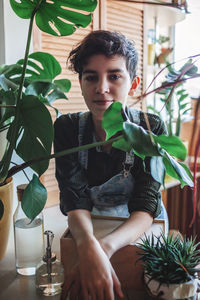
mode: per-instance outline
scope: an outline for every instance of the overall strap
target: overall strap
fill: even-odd
[[[79,118],[79,134],[78,136],[79,146],[81,146],[83,145],[83,141],[84,131],[88,117],[90,113],[89,110],[88,112],[80,113]],[[88,150],[82,150],[78,152],[78,156],[79,162],[84,169],[87,169],[88,163]]]

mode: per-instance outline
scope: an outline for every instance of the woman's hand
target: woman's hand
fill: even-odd
[[[69,293],[69,298],[70,300],[77,299],[76,297],[80,294],[81,289],[80,274],[78,266],[78,265],[79,264],[75,265],[65,279],[62,289],[61,300],[66,300]]]
[[[84,300],[89,299],[89,294],[91,297],[91,299],[105,300],[106,299],[110,300],[114,300],[114,289],[119,297],[123,297],[123,294],[121,290],[121,285],[109,260],[109,259],[101,247],[98,241],[94,238],[88,243],[86,247],[80,245],[78,250],[79,254],[79,266],[81,281],[82,292]]]
[[[79,245],[78,251],[79,255],[79,261],[78,265],[74,268],[66,280],[63,289],[63,298],[60,299],[65,299],[67,294],[70,288],[70,300],[74,300],[80,291],[81,290],[82,299],[87,300],[89,299],[94,300],[114,300],[114,290],[119,297],[123,298],[123,294],[121,290],[121,285],[109,260],[107,256],[101,247],[98,241],[94,238],[91,242],[84,246]]]

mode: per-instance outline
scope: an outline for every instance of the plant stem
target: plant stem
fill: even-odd
[[[172,129],[173,123],[172,125],[173,121],[172,113],[173,115],[172,110],[172,96],[175,90],[175,87],[173,87],[172,90],[171,90],[166,102],[167,103],[168,101],[169,109],[169,135],[172,136],[173,134],[173,127]]]
[[[25,177],[26,177],[27,181],[30,182],[30,180],[28,176],[24,170],[21,171],[23,172]],[[15,166],[19,166],[17,164],[11,161],[11,163],[15,165]]]
[[[142,95],[138,96],[137,97],[138,101],[143,98],[144,98],[153,93],[155,93],[166,88],[178,85],[178,84],[183,83],[189,80],[200,77],[200,74],[197,74],[193,76],[193,77],[181,79],[177,79],[175,82],[171,83],[167,83],[162,85],[157,88],[151,90],[151,91],[143,93]]]
[[[180,104],[178,110],[178,115],[176,123],[176,130],[175,134],[176,136],[180,136],[181,125],[181,121],[180,108]]]
[[[103,141],[90,144],[76,147],[58,152],[44,157],[36,158],[26,162],[20,165],[15,166],[10,169],[7,177],[10,177],[26,168],[37,162],[47,160],[54,158],[57,158],[62,156],[67,155],[80,151],[90,149],[95,147],[104,145],[115,142],[116,141],[123,138],[123,135],[120,135],[107,141]]]
[[[8,130],[8,129],[10,125],[11,124],[7,124],[1,127],[0,128],[0,132],[2,132],[6,130]]]
[[[16,105],[1,105],[0,103],[0,108],[16,108]]]

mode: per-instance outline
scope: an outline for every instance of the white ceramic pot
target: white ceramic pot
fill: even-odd
[[[183,299],[195,296],[195,295],[197,291],[198,279],[191,280],[187,282],[179,284],[170,284],[169,286],[166,284],[162,284],[159,288],[160,283],[158,281],[154,280],[149,281],[149,279],[148,275],[145,275],[144,278],[145,282],[149,289],[152,294],[152,295],[157,296],[161,291],[162,293],[161,297],[167,300],[178,299]]]

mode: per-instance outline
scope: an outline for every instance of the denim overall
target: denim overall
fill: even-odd
[[[134,161],[134,152],[126,153],[126,158],[124,166],[124,169],[121,173],[114,176],[107,181],[101,185],[90,188],[90,197],[93,203],[93,209],[91,213],[97,215],[113,216],[124,217],[128,218],[130,215],[128,209],[128,203],[131,199],[133,194],[134,188],[134,179],[130,172],[131,167]],[[79,115],[79,146],[83,145],[83,135],[86,122],[90,112],[86,112]],[[87,169],[88,163],[88,150],[79,151],[78,158],[81,165],[84,169]],[[165,226],[168,232],[168,218],[167,213],[162,201],[161,202],[161,214],[155,219],[165,219]],[[134,117],[134,122],[139,123],[139,117],[137,111]],[[95,135],[92,141],[96,142]],[[97,146],[97,151],[102,151],[98,148]]]

